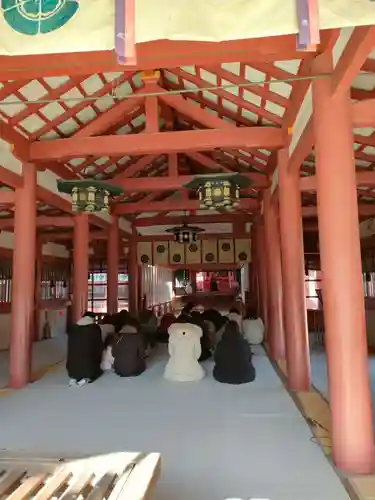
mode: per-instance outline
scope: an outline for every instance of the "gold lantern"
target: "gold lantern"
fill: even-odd
[[[195,189],[198,193],[201,208],[206,208],[210,209],[223,208],[229,209],[238,206],[240,198],[240,189],[243,188],[248,187],[251,183],[250,179],[239,174],[213,174],[211,175],[202,175],[196,176],[191,182],[186,185],[187,188]]]
[[[110,198],[116,196],[123,194],[123,190],[120,188],[100,181],[90,180],[85,180],[69,181],[59,180],[57,183],[58,191],[64,193],[71,194],[72,200],[72,212],[87,212],[91,213],[98,212],[109,212],[109,208]]]

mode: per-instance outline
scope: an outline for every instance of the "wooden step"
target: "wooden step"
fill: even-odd
[[[160,455],[156,453],[149,454],[137,453],[113,453],[106,455],[67,459],[37,458],[22,456],[16,456],[0,458],[0,500],[7,500],[115,500],[119,499],[134,500],[141,500],[147,497],[155,485],[160,473]]]

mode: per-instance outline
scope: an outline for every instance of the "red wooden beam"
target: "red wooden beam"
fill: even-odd
[[[358,206],[359,216],[364,217],[371,217],[375,216],[375,204],[367,203],[359,203]],[[307,207],[302,207],[302,216],[307,218],[312,217],[317,217],[318,213],[317,212],[317,207],[315,206],[311,206]]]
[[[194,175],[183,175],[181,176],[150,177],[140,178],[117,178],[107,182],[121,187],[127,192],[133,192],[166,191],[179,190],[192,180],[194,179]],[[253,173],[247,174],[240,174],[253,182],[252,187],[263,188],[267,188],[269,184],[267,177],[262,174]]]
[[[125,203],[114,207],[114,213],[119,215],[148,212],[166,212],[190,210],[200,210],[200,205],[199,200],[166,200],[161,202],[141,203],[143,202],[135,203]],[[239,209],[248,210],[256,210],[260,207],[258,201],[254,199],[247,199],[245,198],[240,201]],[[218,216],[218,223],[220,220],[220,216]]]
[[[0,138],[9,144],[10,148],[15,156],[22,161],[27,161],[29,156],[29,141],[23,136],[15,130],[8,124],[1,120],[0,121]]]
[[[252,148],[276,149],[284,146],[286,142],[286,136],[281,129],[270,127],[245,127],[226,131],[221,129],[209,130],[194,130],[190,131],[110,136],[58,139],[31,143],[30,154],[31,161],[39,161],[56,160],[64,158],[84,157],[89,155],[97,157],[108,156],[142,155],[149,154],[198,150],[212,150],[218,147],[229,148],[239,148],[243,147]]]
[[[127,115],[143,104],[144,98],[142,97],[135,97],[133,98],[122,101],[89,123],[74,134],[74,137],[83,137],[96,136],[101,134],[124,119]]]
[[[366,127],[375,127],[375,99],[369,99],[363,100],[352,104],[352,113],[353,127],[357,128]]]
[[[176,110],[180,114],[187,118],[191,121],[202,125],[208,128],[218,129],[239,130],[235,123],[232,123],[210,113],[201,106],[199,107],[188,101],[180,95],[173,94],[167,91],[158,85],[154,85],[153,92],[159,93],[159,101]],[[194,101],[204,105],[204,102],[195,95],[194,97]],[[248,147],[242,145],[241,150],[248,151]],[[259,152],[252,151],[254,157],[259,156]],[[233,118],[234,122],[238,119],[238,115],[234,114]],[[175,88],[169,81],[167,86]],[[250,158],[246,158],[246,162],[250,162]],[[250,126],[247,122],[246,126]],[[262,163],[261,167],[265,167]],[[225,114],[230,113],[226,111]]]
[[[375,45],[375,26],[362,26],[355,28],[335,68],[332,76],[333,82],[333,88],[335,95],[339,92],[346,92],[350,87],[353,80],[357,76],[370,53],[373,49]]]
[[[37,216],[37,227],[65,227],[63,228],[69,227],[73,227],[74,223],[73,218],[64,216],[51,217],[47,216]],[[6,218],[0,219],[0,230],[8,229],[12,229],[14,226],[14,217],[9,217],[11,218]]]
[[[171,73],[179,79],[182,79],[194,85],[195,87],[203,90],[208,89],[211,93],[215,95],[220,99],[224,99],[230,102],[236,106],[250,112],[255,113],[263,118],[268,120],[273,124],[281,126],[282,122],[282,118],[279,116],[271,112],[261,108],[233,94],[227,90],[221,89],[212,89],[212,84],[198,77],[180,69],[173,69]],[[252,88],[250,86],[249,91],[251,92]]]
[[[44,242],[49,241],[70,241],[73,237],[73,231],[61,232],[55,232],[50,231],[46,232],[39,232],[37,238]],[[89,236],[91,240],[95,240],[108,239],[108,232],[101,230],[91,230]]]
[[[160,215],[153,217],[136,218],[132,224],[136,227],[145,227],[161,225],[180,225],[187,221],[190,224],[204,224],[221,223],[219,224],[232,223],[237,220],[249,222],[249,217],[245,217],[241,215],[227,214],[216,215],[189,215],[185,217],[181,216],[174,216]]]
[[[374,26],[355,27],[353,32],[332,74],[333,86],[335,94],[348,91],[355,76],[359,73],[364,62],[375,44],[374,36],[375,30]],[[312,150],[314,142],[314,137],[312,128],[312,117],[310,117],[292,154],[289,163],[289,169],[300,169],[302,163]],[[331,56],[328,52],[319,56],[320,57],[330,58]]]
[[[203,232],[198,234],[197,237],[198,240],[216,239],[239,238],[250,238],[250,233],[240,232],[236,232],[228,233],[207,233]],[[153,235],[146,235],[144,236],[140,235],[136,237],[136,241],[151,241],[149,242],[158,241],[174,241],[174,236],[170,234],[155,234]]]
[[[0,206],[7,205],[14,205],[15,201],[15,192],[13,191],[4,190],[0,190]]]
[[[22,177],[19,175],[2,166],[0,166],[0,183],[1,183],[9,187],[16,188],[22,186]]]
[[[305,53],[298,53],[295,48],[295,35],[285,35],[284,36],[239,40],[223,42],[194,42],[161,40],[137,44],[137,65],[130,69],[135,70],[147,70],[157,68],[171,68],[192,65],[213,65],[223,62],[246,62],[257,61],[261,62],[298,59],[306,57]],[[118,64],[115,51],[96,51],[88,52],[59,54],[16,56],[0,56],[0,80],[29,80],[47,76],[59,76],[83,74],[87,73],[122,72],[124,67]]]
[[[375,187],[375,171],[369,170],[365,170],[361,171],[356,171],[356,182],[357,186]],[[305,192],[312,191],[316,191],[317,188],[316,178],[314,174],[313,176],[303,177],[300,180],[300,189]]]
[[[154,155],[147,155],[142,157],[135,162],[128,166],[125,171],[115,176],[113,180],[114,183],[120,185],[124,183],[126,179],[128,179],[143,171],[146,167],[154,162],[160,155],[156,154]]]

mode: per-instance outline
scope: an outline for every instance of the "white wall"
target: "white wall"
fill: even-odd
[[[53,243],[47,243],[43,245],[42,251],[43,255],[47,255],[52,256],[63,258],[69,258],[69,252],[64,245]],[[0,248],[13,249],[14,247],[14,235],[12,232],[0,231]]]
[[[142,296],[146,294],[146,301],[147,307],[152,306],[171,301],[172,299],[172,292],[173,270],[163,267],[147,265],[142,265],[141,272],[142,270]]]

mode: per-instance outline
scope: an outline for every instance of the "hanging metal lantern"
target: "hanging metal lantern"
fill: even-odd
[[[72,200],[72,208],[73,212],[87,212],[91,213],[98,212],[109,212],[109,203],[111,198],[123,194],[123,190],[116,186],[99,181],[91,180],[84,180],[70,181],[58,180],[57,183],[58,191],[64,193],[71,194]]]
[[[197,241],[197,234],[203,231],[200,227],[189,226],[186,224],[181,225],[183,226],[174,227],[166,230],[166,232],[173,234],[175,241],[182,244],[186,243],[190,244]]]
[[[250,179],[239,174],[214,174],[210,175],[204,175],[196,176],[191,182],[186,185],[187,188],[194,189],[198,192],[199,199],[201,208],[215,209],[218,208],[225,208],[229,209],[238,206],[240,198],[240,189],[243,188],[248,187],[251,183]]]

